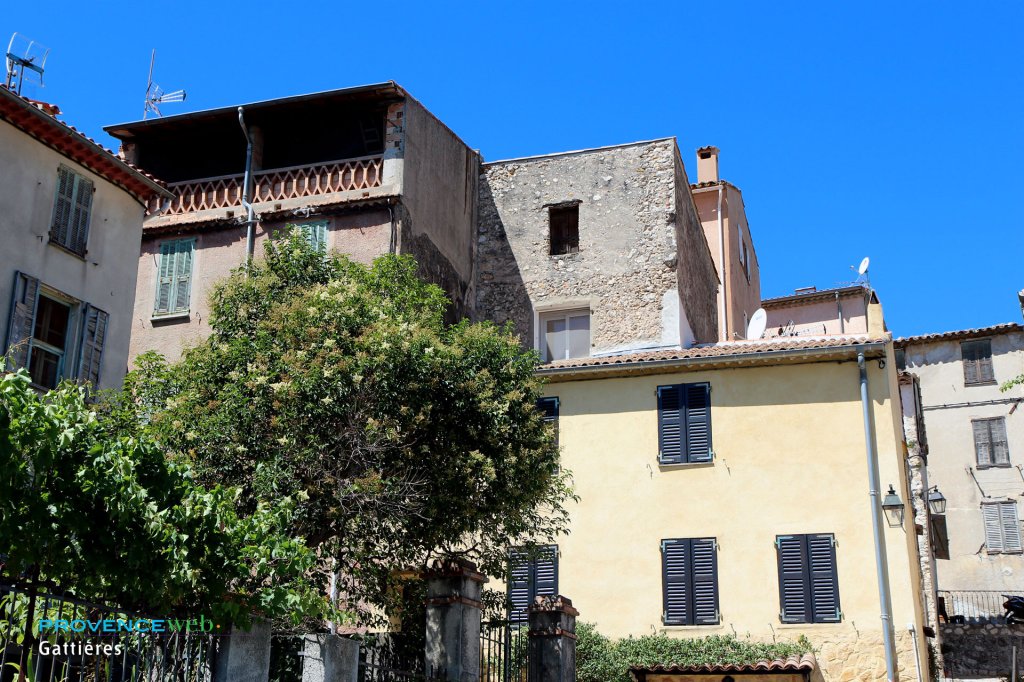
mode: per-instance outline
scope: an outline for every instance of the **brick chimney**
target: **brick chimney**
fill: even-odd
[[[712,146],[707,146],[697,149],[697,183],[716,182],[719,180],[719,171],[718,164],[719,148]]]

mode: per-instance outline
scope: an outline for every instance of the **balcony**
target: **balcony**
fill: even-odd
[[[947,591],[939,590],[939,619],[954,623],[1005,623],[1004,615],[1005,611],[1002,605],[1013,591],[962,590],[958,591]]]
[[[259,171],[253,174],[253,203],[263,203],[377,187],[381,185],[383,156],[377,155],[317,164]],[[242,190],[244,175],[229,175],[167,184],[168,189],[176,196],[162,210],[159,197],[151,198],[148,208],[149,215],[178,215],[201,211],[242,206]]]

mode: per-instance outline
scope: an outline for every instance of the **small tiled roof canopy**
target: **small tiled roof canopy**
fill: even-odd
[[[894,343],[897,348],[903,348],[909,345],[939,341],[961,340],[984,337],[1000,334],[1024,331],[1024,327],[1016,323],[1003,323],[987,327],[926,334],[914,336],[897,338]]]
[[[722,663],[718,664],[637,666],[630,667],[629,671],[632,679],[636,682],[645,682],[648,676],[698,675],[767,673],[808,674],[814,671],[817,665],[815,656],[811,653],[806,653],[800,656],[792,656],[771,660],[765,660],[750,664]]]

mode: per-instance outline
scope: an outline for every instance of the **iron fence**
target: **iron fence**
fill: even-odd
[[[938,594],[940,600],[940,616],[945,615],[948,622],[980,623],[1005,623],[1005,610],[1002,605],[1010,595],[997,591],[974,590],[944,591],[940,590]]]
[[[64,630],[40,632],[41,621],[147,621],[150,617],[113,606],[89,602],[52,587],[42,590],[9,583],[0,583],[0,682],[22,679],[40,682],[210,682],[217,648],[216,637],[190,628],[173,632],[125,631],[102,632],[84,628],[82,632]]]
[[[364,635],[360,642],[358,682],[420,682],[442,676],[443,671],[427,671],[425,664],[425,633],[388,632]]]
[[[529,650],[528,641],[528,628],[526,623],[495,619],[482,623],[480,646],[480,682],[526,682]]]

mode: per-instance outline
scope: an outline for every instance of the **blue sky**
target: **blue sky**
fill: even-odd
[[[890,328],[899,336],[1021,320],[1015,292],[1024,287],[1024,210],[1019,200],[1024,179],[1023,3],[986,3],[971,11],[962,3],[601,3],[410,3],[404,2],[284,3],[256,0],[244,3],[157,2],[47,3],[9,3],[0,17],[0,39],[18,31],[51,47],[45,89],[24,92],[61,105],[65,120],[112,147],[101,126],[140,118],[150,49],[158,49],[155,80],[166,89],[187,88],[188,102],[164,107],[167,114],[387,80],[402,84],[489,160],[675,135],[693,180],[695,148],[709,143],[720,147],[722,176],[742,188],[761,269],[764,296],[784,295],[801,286],[830,287],[853,279],[850,267],[871,256],[871,280],[881,296]]]

